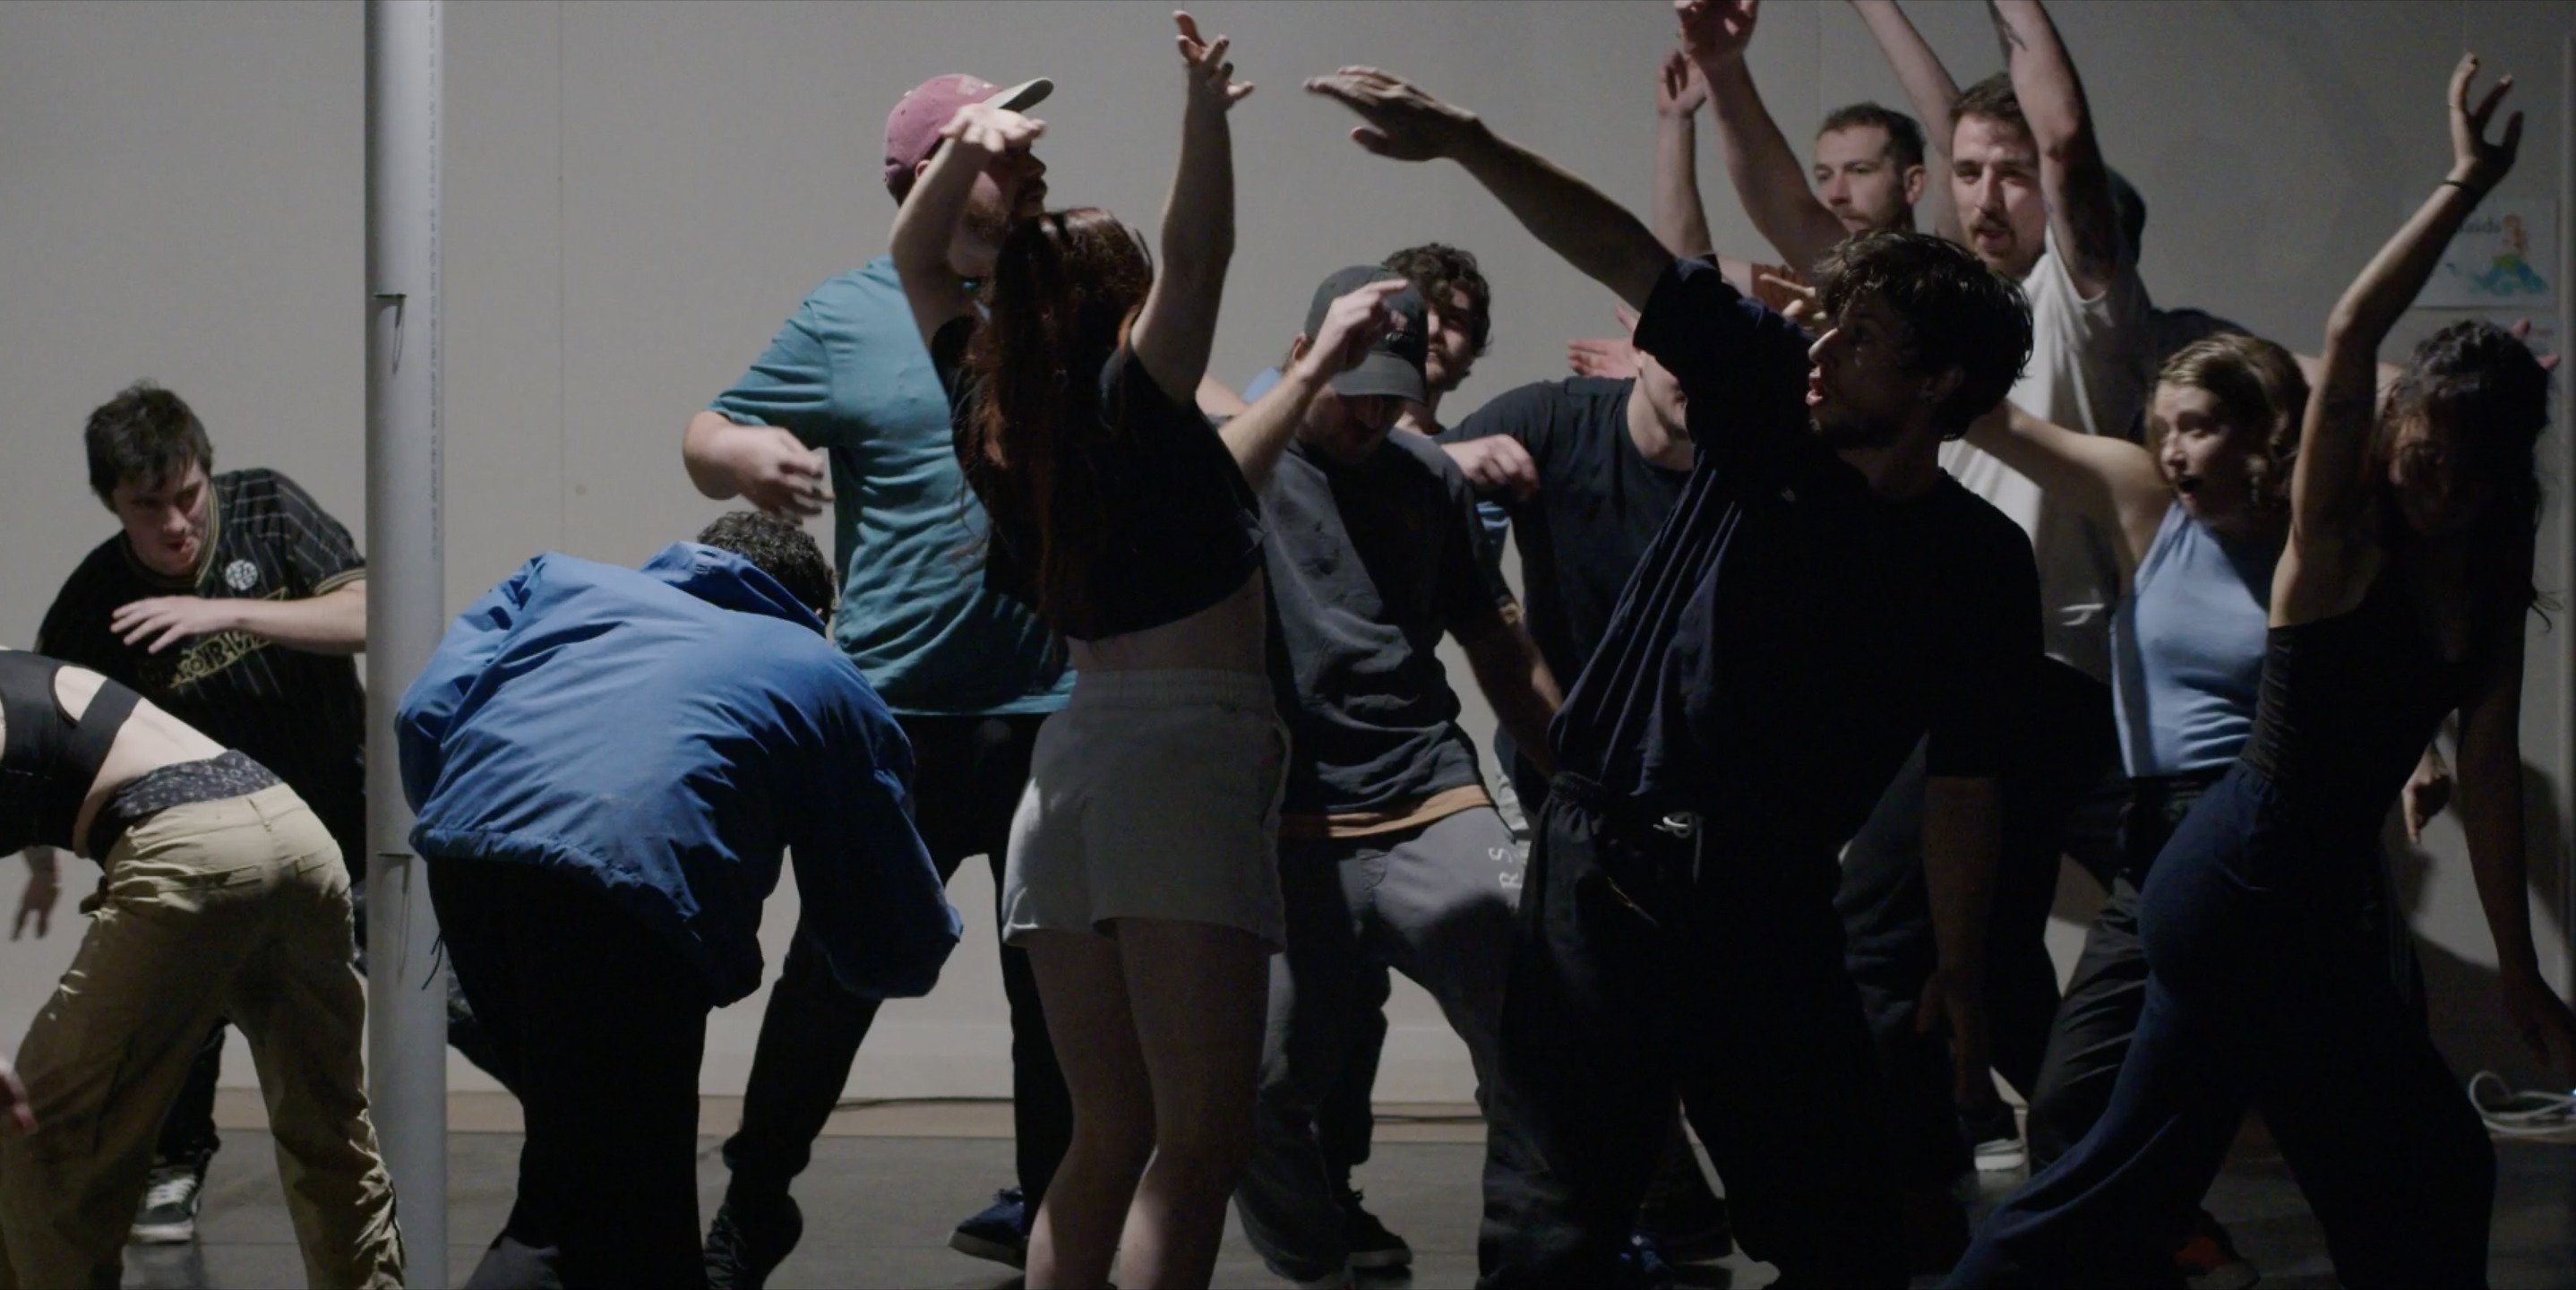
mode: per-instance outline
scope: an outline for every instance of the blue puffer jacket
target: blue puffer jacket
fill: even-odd
[[[869,997],[924,995],[961,934],[961,923],[906,812],[913,758],[907,740],[867,681],[777,581],[728,551],[679,542],[636,571],[553,553],[538,556],[460,615],[402,702],[397,729],[404,789],[418,819],[410,840],[422,857],[540,864],[593,881],[698,965],[718,1006],[750,994],[761,979],[758,921],[786,850],[794,855],[803,920],[845,988]]]

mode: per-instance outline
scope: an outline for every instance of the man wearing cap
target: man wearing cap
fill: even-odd
[[[683,457],[694,485],[710,498],[741,497],[770,512],[803,517],[834,506],[835,556],[842,588],[831,636],[876,688],[914,745],[916,826],[944,878],[969,856],[986,855],[999,889],[1010,817],[1024,788],[1038,724],[1065,703],[1072,677],[1049,658],[1048,635],[1022,607],[988,590],[969,562],[983,523],[954,460],[949,407],[888,256],[817,286],[748,371],[687,425]],[[769,1000],[746,1092],[741,1128],[723,1149],[732,1180],[707,1240],[708,1275],[718,1286],[757,1287],[796,1244],[802,1221],[787,1191],[841,1094],[878,1003],[842,991],[801,927]],[[1017,1266],[1024,1262],[1027,1225],[1068,1143],[1071,1111],[1023,950],[1000,949],[1011,1018],[1017,1183],[952,1234],[953,1249]],[[1052,90],[1041,78],[1005,90],[968,75],[944,75],[921,83],[896,104],[885,123],[884,185],[899,204],[939,143],[939,131],[964,104],[987,101],[1021,110]],[[998,155],[978,182],[949,256],[961,278],[985,274],[1010,225],[1042,211],[1045,165],[1024,149]]]
[[[1481,1082],[1490,1080],[1522,864],[1491,801],[1435,648],[1444,632],[1458,640],[1500,722],[1528,747],[1540,748],[1560,693],[1507,592],[1481,561],[1473,489],[1436,443],[1421,435],[1389,435],[1405,402],[1423,403],[1427,322],[1422,296],[1410,289],[1391,299],[1398,324],[1369,356],[1316,397],[1262,493],[1273,629],[1271,671],[1293,746],[1281,815],[1280,874],[1287,915],[1288,949],[1274,961],[1254,1155],[1236,1197],[1247,1234],[1273,1271],[1297,1283],[1331,1283],[1350,1274],[1343,1212],[1317,1141],[1313,1113],[1350,1055],[1360,1017],[1353,998],[1371,969],[1392,966],[1429,990],[1469,1048]],[[1358,266],[1335,273],[1319,287],[1290,359],[1301,355],[1333,299],[1394,272]]]

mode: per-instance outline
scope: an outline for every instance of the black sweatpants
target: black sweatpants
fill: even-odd
[[[769,998],[748,1079],[740,1129],[722,1149],[732,1176],[729,1195],[755,1203],[783,1195],[810,1160],[812,1145],[840,1100],[856,1055],[880,1005],[839,988],[823,955],[799,929]],[[944,880],[970,855],[987,856],[998,902],[1012,816],[1028,780],[1031,753],[1043,715],[996,717],[900,717],[915,755],[914,822]],[[1026,952],[1004,943],[999,955],[1011,1024],[1017,1179],[1033,1214],[1071,1139],[1071,1102],[1053,1051]]]
[[[2114,869],[2123,790],[2109,688],[2062,664],[2045,660],[2036,683],[2030,735],[2003,781],[2004,829],[1989,923],[1986,998],[1992,1065],[2027,1098],[2038,1083],[2059,998],[2056,973],[2044,940],[2063,855],[2071,855],[2107,882]],[[1972,1166],[1954,1102],[1947,1031],[1916,1032],[1916,1006],[1939,957],[1923,871],[1924,749],[1918,746],[1845,852],[1835,903],[1849,941],[1848,970],[1860,992],[1889,1091],[1887,1113],[1901,1183],[1915,1191],[1941,1187]]]
[[[1535,1138],[1537,1159],[1497,1150],[1488,1156],[1480,1260],[1487,1287],[1612,1285],[1642,1198],[1669,1139],[1675,1091],[1727,1185],[1737,1235],[1746,1253],[1779,1266],[1784,1284],[1899,1287],[1906,1282],[1898,1209],[1879,1106],[1882,1085],[1858,998],[1843,967],[1843,934],[1832,903],[1837,873],[1830,853],[1750,846],[1733,836],[1706,837],[1696,815],[1653,821],[1621,814],[1588,780],[1559,774],[1536,826],[1536,847],[1524,887],[1505,1011],[1496,1094]]]
[[[517,1195],[505,1232],[516,1245],[555,1252],[554,1265],[566,1287],[704,1286],[696,1178],[698,1080],[710,1003],[704,981],[678,950],[589,881],[530,865],[432,857],[428,883],[446,951],[464,993],[511,1077],[526,1119]]]

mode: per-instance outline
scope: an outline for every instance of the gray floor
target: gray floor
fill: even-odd
[[[839,1286],[1001,1287],[1013,1284],[1009,1271],[946,1250],[950,1226],[983,1204],[1010,1167],[1010,1143],[986,1138],[824,1138],[798,1190],[809,1223],[804,1242],[771,1282],[779,1290]],[[300,1286],[301,1270],[264,1133],[235,1130],[213,1168],[197,1246],[130,1249],[126,1286]],[[1413,1243],[1419,1258],[1408,1285],[1428,1290],[1473,1283],[1474,1179],[1482,1149],[1465,1145],[1382,1143],[1360,1179],[1372,1208]],[[2493,1280],[2501,1287],[2576,1287],[2576,1147],[2499,1143],[2501,1186],[2494,1231]],[[2235,1159],[2212,1193],[2211,1208],[2232,1227],[2245,1254],[2262,1269],[2267,1288],[2334,1286],[2315,1223],[2278,1159],[2250,1149]],[[459,1134],[451,1139],[451,1269],[461,1279],[506,1214],[519,1140],[512,1134]],[[1215,1281],[1222,1286],[1278,1286],[1232,1231]],[[1772,1270],[1739,1257],[1690,1272],[1693,1284],[1752,1288],[1769,1282]],[[722,1167],[710,1138],[701,1159],[701,1197],[710,1214],[722,1187]],[[1990,1192],[2012,1181],[1995,1177]]]

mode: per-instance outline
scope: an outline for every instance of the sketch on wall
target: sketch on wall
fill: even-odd
[[[2547,199],[2494,200],[2471,216],[2449,246],[2439,267],[2416,303],[2419,307],[2540,309],[2555,303],[2557,271],[2557,202]]]

